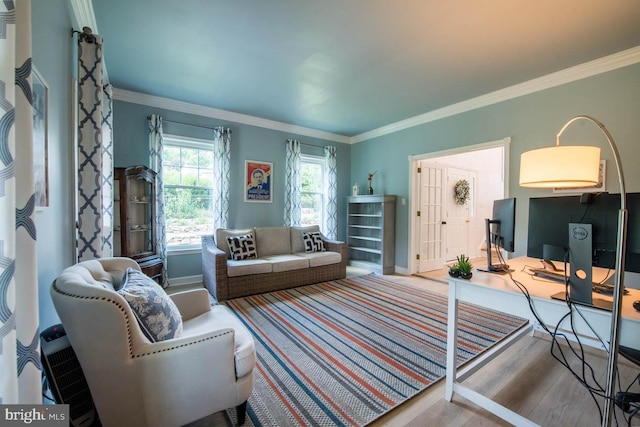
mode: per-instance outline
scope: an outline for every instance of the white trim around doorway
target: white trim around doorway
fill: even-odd
[[[429,159],[435,159],[440,157],[502,147],[503,149],[503,169],[504,197],[509,197],[509,166],[511,137],[506,137],[502,139],[447,150],[408,156],[408,173],[410,201],[408,223],[409,227],[407,252],[409,255],[408,270],[409,274],[417,273],[417,262],[416,258],[417,250],[414,239],[418,230],[417,217],[414,213],[419,209],[415,202],[419,199],[417,176],[417,163],[422,160]]]

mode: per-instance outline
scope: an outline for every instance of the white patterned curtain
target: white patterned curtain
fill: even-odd
[[[77,202],[77,217],[78,221],[77,240],[77,262],[113,256],[113,155],[111,103],[111,88],[103,83],[103,41],[100,36],[92,34],[87,27],[78,37],[78,93]]]
[[[326,146],[324,149],[326,168],[325,180],[326,204],[325,202],[327,219],[326,220],[326,228],[325,232],[327,237],[331,239],[337,239],[337,166],[336,155],[337,149],[333,146]]]
[[[112,107],[113,103],[112,88],[110,84],[103,85],[103,100],[101,132],[102,134],[102,167],[101,176],[102,180],[101,185],[103,189],[102,194],[102,214],[103,222],[102,245],[102,257],[113,256],[113,232],[114,210],[114,178],[113,155],[113,112]]]
[[[163,134],[162,117],[153,114],[148,117],[149,131],[149,140],[150,168],[156,172],[156,243],[156,253],[163,263],[162,276],[162,282],[163,286],[168,286],[167,263],[166,226],[164,192],[163,165],[162,159],[163,155]]]
[[[36,251],[36,230],[34,220],[33,131],[31,37],[31,0],[6,1],[0,2],[0,213],[0,306],[0,404],[42,404],[41,373],[39,349],[38,285]]]
[[[285,191],[284,226],[299,226],[301,222],[301,150],[299,141],[291,139],[287,139],[286,144],[286,164]]]
[[[213,186],[213,199],[214,211],[213,232],[219,228],[227,228],[229,212],[230,161],[230,151],[231,129],[221,127],[217,127],[213,129],[214,135],[214,163],[213,168],[214,172],[214,176],[218,177],[217,184]]]

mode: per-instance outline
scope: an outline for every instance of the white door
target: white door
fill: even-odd
[[[419,227],[419,251],[418,272],[424,272],[443,268],[444,262],[444,252],[445,230],[443,222],[443,198],[442,194],[444,182],[444,167],[422,160],[418,163],[419,167],[419,215],[418,219]]]
[[[453,167],[447,167],[446,194],[444,201],[446,214],[445,216],[446,228],[445,233],[446,237],[445,252],[445,261],[455,260],[457,256],[464,254],[468,254],[470,225],[469,203],[462,205],[458,205],[455,200],[455,186],[458,181],[464,179],[470,182],[470,171]]]

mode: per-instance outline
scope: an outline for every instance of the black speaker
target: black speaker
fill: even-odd
[[[48,328],[40,334],[41,356],[46,378],[56,403],[69,405],[70,425],[74,427],[99,427],[101,424],[87,383],[80,365],[61,323]]]

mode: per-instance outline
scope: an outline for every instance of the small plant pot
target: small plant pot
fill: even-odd
[[[472,272],[459,272],[459,277],[463,279],[471,279],[472,277]]]
[[[459,277],[460,273],[458,269],[454,268],[450,268],[448,274],[452,277]]]

